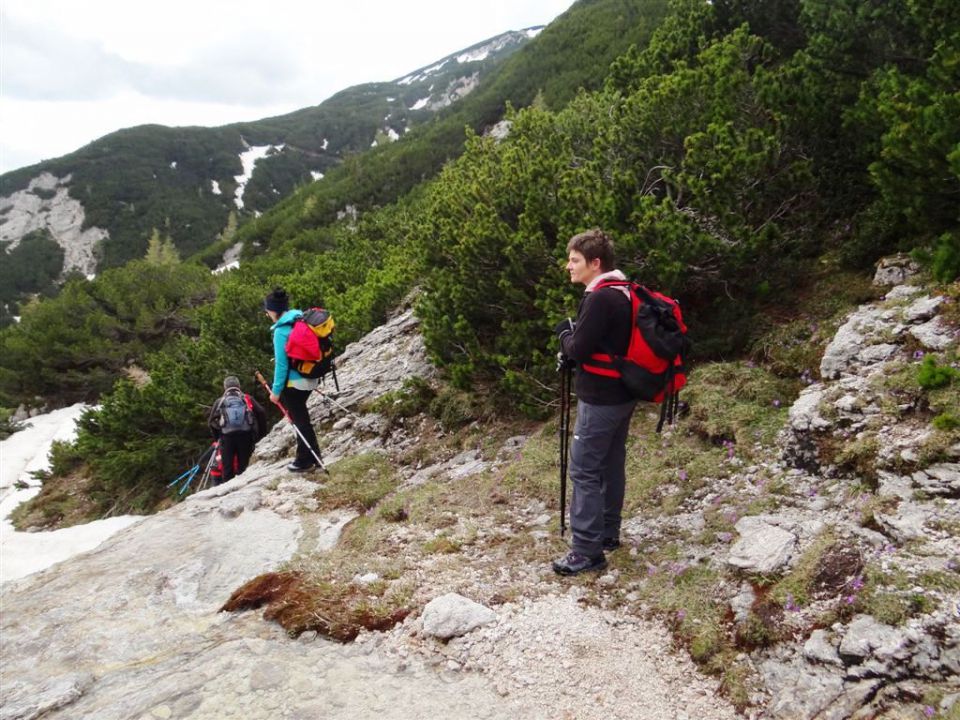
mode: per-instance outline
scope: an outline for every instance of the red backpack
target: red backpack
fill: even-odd
[[[335,323],[331,313],[323,308],[310,308],[302,313],[295,321],[285,345],[285,351],[290,361],[290,366],[303,376],[309,378],[321,378],[332,368],[333,358],[332,335]]]
[[[661,416],[657,428],[659,433],[665,419],[671,424],[677,409],[679,391],[686,383],[684,360],[690,345],[678,302],[660,293],[651,291],[633,281],[606,281],[598,284],[593,292],[610,287],[625,287],[630,289],[633,322],[628,349],[624,356],[599,353],[591,355],[589,362],[581,363],[582,371],[620,379],[633,397],[641,400],[662,403]]]

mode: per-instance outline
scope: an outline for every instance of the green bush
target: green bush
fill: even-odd
[[[921,387],[926,390],[930,390],[944,387],[948,385],[955,379],[960,376],[960,371],[947,365],[942,366],[938,365],[934,356],[930,355],[926,355],[923,359],[921,364],[917,372],[917,381]]]

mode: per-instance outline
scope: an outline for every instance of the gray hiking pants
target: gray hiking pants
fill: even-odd
[[[571,447],[570,472],[573,488],[570,516],[573,550],[589,557],[602,555],[602,541],[619,537],[625,489],[625,474],[626,440],[636,401],[618,405],[594,405],[579,401],[577,407],[577,415]]]

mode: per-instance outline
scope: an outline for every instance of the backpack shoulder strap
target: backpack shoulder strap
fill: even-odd
[[[593,290],[593,292],[610,287],[622,287],[635,285],[636,284],[629,280],[605,280],[596,285]]]

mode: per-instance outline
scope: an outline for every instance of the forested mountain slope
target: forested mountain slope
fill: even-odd
[[[102,407],[85,419],[76,445],[60,455],[59,472],[83,472],[102,507],[148,509],[164,496],[163,483],[202,448],[205,434],[201,405],[217,395],[225,373],[246,378],[272,361],[261,299],[276,284],[287,288],[296,306],[325,305],[336,314],[340,348],[380,324],[413,288],[428,350],[450,387],[452,416],[468,421],[517,412],[540,417],[550,412],[555,392],[553,324],[575,310],[577,293],[561,272],[567,238],[588,227],[601,226],[615,237],[623,270],[681,300],[695,346],[694,362],[741,357],[762,365],[786,382],[783,403],[810,377],[837,314],[864,300],[863,279],[877,258],[893,250],[911,251],[927,265],[945,297],[955,296],[960,257],[957,204],[959,190],[956,39],[960,36],[960,7],[953,3],[886,2],[881,10],[862,0],[840,5],[814,0],[774,3],[758,18],[750,3],[675,1],[649,41],[593,69],[607,80],[553,108],[544,93],[529,107],[508,112],[509,132],[483,135],[473,131],[440,173],[417,185],[402,149],[424,142],[415,131],[396,143],[356,158],[237,233],[261,246],[235,271],[213,279],[215,299],[167,306],[164,294],[116,293],[114,282],[138,289],[135,269],[120,268],[115,280],[73,281],[69,303],[59,298],[25,309],[22,324],[3,333],[0,389],[8,406],[38,396],[66,401],[134,366],[139,370],[101,396]],[[504,65],[504,73],[548,41],[574,55],[614,9],[647,4],[597,0],[577,4]],[[118,341],[88,360],[75,339],[108,320]],[[631,27],[608,23],[610,41],[649,26],[641,12]],[[200,284],[186,295],[199,298],[212,291]],[[357,212],[336,216],[356,199]],[[154,262],[178,262],[159,251]]]
[[[370,83],[345,89],[320,103],[282,116],[210,128],[146,125],[118,130],[68,155],[0,175],[0,210],[4,217],[0,237],[8,254],[26,233],[40,229],[60,241],[61,223],[48,217],[56,189],[62,189],[78,206],[83,228],[98,228],[103,236],[96,249],[95,265],[82,268],[86,272],[112,267],[142,256],[154,228],[170,236],[182,256],[190,255],[211,245],[226,230],[231,213],[241,221],[264,211],[298,187],[309,183],[339,164],[344,157],[396,139],[470,93],[511,54],[534,38],[542,28],[507,32],[474,45],[389,82]],[[27,219],[16,218],[20,206],[31,211]],[[48,175],[57,181],[36,181]]]

